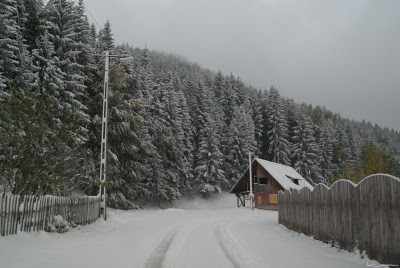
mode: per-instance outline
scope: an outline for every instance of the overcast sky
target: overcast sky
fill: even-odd
[[[89,0],[83,0],[89,11],[102,27],[109,18],[116,43],[126,42],[132,45],[162,51],[178,54],[211,70],[220,70],[226,74],[232,73],[254,87],[268,89],[273,85],[286,97],[292,98],[297,102],[304,102],[323,106],[348,118],[368,121],[400,131],[400,1],[374,0],[300,0],[287,1],[279,0]]]

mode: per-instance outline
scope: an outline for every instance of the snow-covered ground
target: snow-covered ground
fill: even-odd
[[[125,211],[109,210],[107,222],[100,220],[89,226],[75,228],[64,234],[39,232],[33,233],[20,233],[14,236],[0,237],[0,267],[219,267],[340,267],[365,267],[373,265],[380,266],[377,262],[366,259],[361,259],[360,255],[339,250],[321,242],[289,230],[278,224],[278,212],[258,210],[252,212],[247,208],[236,208],[236,198],[232,195],[224,194],[217,199],[209,201],[197,200],[177,202],[175,209],[157,210]]]

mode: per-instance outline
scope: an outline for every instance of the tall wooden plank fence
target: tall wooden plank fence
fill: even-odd
[[[71,224],[82,225],[91,224],[99,218],[100,214],[100,197],[96,196],[90,197],[68,197],[46,196],[33,196],[29,195],[25,196],[0,194],[0,235],[3,236],[15,234],[19,231],[29,232],[34,231],[44,230],[48,231],[49,229],[56,221],[55,216],[61,216],[63,220]]]
[[[316,239],[333,244],[347,250],[352,251],[357,248],[362,252],[365,251],[370,259],[374,259],[384,264],[400,265],[400,179],[386,174],[376,174],[365,178],[358,185],[346,180],[341,180],[336,182],[329,188],[321,184],[317,185],[311,192],[308,188],[304,188],[299,192],[298,190],[278,192],[279,208],[279,223],[292,230],[312,236]]]

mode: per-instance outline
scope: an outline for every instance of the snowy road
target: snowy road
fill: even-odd
[[[180,208],[163,210],[133,211],[110,211],[108,222],[99,221],[89,226],[77,228],[65,234],[31,233],[23,233],[13,236],[0,238],[0,267],[176,267],[336,267],[363,267],[378,263],[365,259],[360,259],[360,256],[333,248],[326,244],[288,230],[277,223],[278,212],[257,210],[251,212],[245,208],[226,208],[234,206],[235,200],[229,195],[218,203],[219,208],[209,209],[211,203],[180,204]]]

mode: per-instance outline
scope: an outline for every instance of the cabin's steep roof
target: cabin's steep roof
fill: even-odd
[[[311,191],[314,187],[304,179],[299,173],[295,171],[292,167],[257,158],[256,157],[252,164],[252,166],[256,162],[272,176],[285,190],[295,189],[299,190],[304,187],[308,187]],[[246,175],[248,181],[248,176],[249,170],[247,170],[244,174],[232,188],[230,192],[232,193],[245,192],[249,189],[244,189],[248,183],[245,178]],[[294,183],[293,180],[294,179],[298,180],[298,184]]]
[[[292,167],[272,162],[258,158],[254,159],[282,186],[285,190],[296,189],[300,190],[301,188],[306,187],[312,190],[313,186],[304,179],[299,173],[295,171]],[[296,179],[299,180],[297,185],[294,183],[292,179]]]

